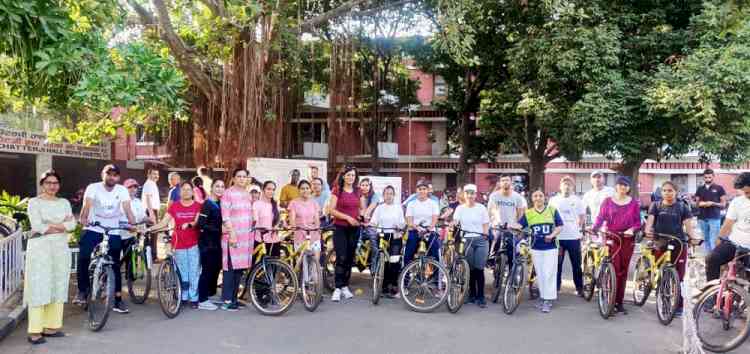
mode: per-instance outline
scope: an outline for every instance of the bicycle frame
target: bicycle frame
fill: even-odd
[[[661,275],[660,269],[664,266],[673,266],[672,261],[672,252],[675,247],[667,242],[667,248],[661,256],[657,258],[654,253],[653,241],[649,241],[645,244],[640,244],[639,248],[643,257],[645,257],[649,262],[649,266],[648,271],[650,271],[651,277],[650,281],[653,288],[657,288]],[[682,246],[682,241],[671,235],[661,234],[657,234],[657,236],[678,240],[681,248],[679,254],[681,254],[684,250],[684,246]]]
[[[724,276],[721,278],[719,291],[717,295],[717,300],[715,304],[715,310],[720,311],[724,318],[729,318],[732,308],[734,293],[730,292],[725,293],[730,283],[737,283],[741,286],[746,287],[748,286],[747,281],[737,277],[737,264],[739,260],[745,257],[750,257],[750,253],[746,253],[735,257],[728,264],[728,268]]]

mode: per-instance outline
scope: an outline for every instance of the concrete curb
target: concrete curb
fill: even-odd
[[[4,318],[0,318],[0,341],[12,333],[21,322],[26,318],[27,314],[27,307],[20,303]]]

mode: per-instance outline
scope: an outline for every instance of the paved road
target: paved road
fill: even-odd
[[[528,300],[511,316],[505,315],[500,305],[492,304],[485,310],[468,304],[457,314],[450,314],[444,309],[432,314],[419,314],[407,310],[400,300],[384,299],[378,307],[371,304],[365,294],[344,303],[336,304],[326,300],[315,313],[308,313],[299,302],[286,315],[277,318],[261,316],[252,307],[235,313],[186,310],[173,320],[166,319],[153,298],[144,305],[131,305],[131,313],[126,315],[113,313],[104,330],[98,333],[90,333],[83,327],[84,315],[80,310],[71,306],[66,309],[65,329],[69,334],[67,338],[50,339],[47,344],[32,348],[25,340],[25,323],[13,334],[0,344],[0,352],[4,354],[31,353],[321,353],[600,353],[679,353],[681,344],[681,321],[677,320],[667,328],[657,322],[653,301],[642,308],[629,307],[630,314],[605,321],[600,318],[594,303],[587,303],[572,294],[572,284],[566,282],[561,297],[550,314],[541,314]],[[353,288],[366,288],[369,275],[355,274]]]

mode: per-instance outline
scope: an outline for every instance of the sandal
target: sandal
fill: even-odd
[[[37,345],[46,343],[46,339],[42,336],[36,339],[32,339],[31,337],[27,337],[27,341],[33,345]]]
[[[64,332],[59,330],[53,333],[46,333],[42,332],[42,336],[45,337],[57,338],[66,336],[66,332],[65,334]]]

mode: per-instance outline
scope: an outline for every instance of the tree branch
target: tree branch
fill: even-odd
[[[355,7],[362,6],[369,4],[371,0],[352,0],[343,4],[336,8],[305,21],[300,26],[300,30],[303,32],[311,32],[317,27],[329,22],[334,19],[350,13]],[[353,16],[369,16],[388,8],[402,6],[416,0],[404,0],[384,5],[380,7],[363,10],[358,12],[352,13]]]

